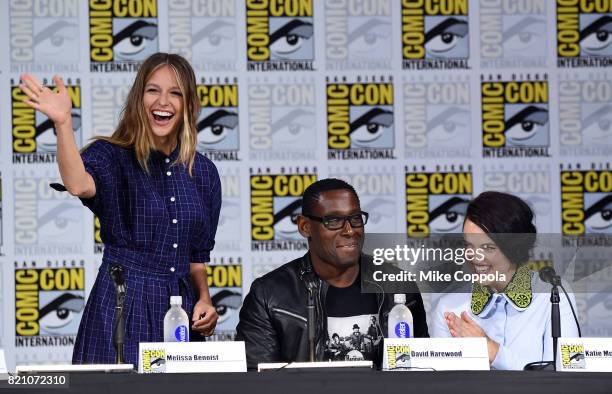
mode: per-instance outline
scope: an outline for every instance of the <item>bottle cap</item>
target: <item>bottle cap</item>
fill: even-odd
[[[182,296],[171,296],[170,299],[170,305],[182,305]]]
[[[406,302],[406,295],[404,294],[394,294],[394,303],[399,304],[405,304]]]

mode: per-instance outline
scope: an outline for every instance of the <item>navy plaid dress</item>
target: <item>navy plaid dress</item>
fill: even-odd
[[[195,297],[189,282],[190,263],[204,263],[209,261],[209,253],[213,249],[221,202],[221,189],[219,176],[214,163],[197,153],[191,178],[185,166],[172,164],[178,155],[178,147],[169,157],[160,152],[152,152],[149,161],[149,175],[141,168],[132,149],[125,149],[98,139],[81,154],[87,171],[93,177],[96,187],[96,197],[81,200],[99,217],[101,224],[101,237],[105,247],[102,263],[82,317],[73,354],[73,363],[115,363],[116,353],[112,341],[116,294],[114,285],[108,273],[109,264],[117,263],[123,267],[127,290],[124,309],[125,323],[124,362],[138,364],[138,342],[163,342],[163,318],[168,309],[170,295],[182,295],[184,307],[190,320]]]

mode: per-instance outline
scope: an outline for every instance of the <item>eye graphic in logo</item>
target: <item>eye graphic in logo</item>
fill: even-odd
[[[297,223],[297,219],[301,212],[302,198],[295,199],[291,197],[281,197],[279,198],[275,198],[274,205],[275,210],[273,223],[275,235],[275,239],[284,240],[291,240],[302,239],[298,231]],[[279,206],[284,203],[287,204],[277,209],[277,202]]]
[[[469,139],[467,138],[470,134],[470,111],[462,107],[454,106],[449,107],[445,106],[428,106],[428,116],[433,115],[427,120],[428,140],[429,145],[433,147],[454,147],[469,144]]]
[[[448,17],[431,17],[426,19],[426,26],[430,24],[436,24],[428,29],[425,35],[425,44],[426,58],[464,58],[468,57],[468,36],[469,28],[466,18]]]
[[[544,19],[531,16],[525,17],[519,16],[515,17],[509,16],[504,19],[504,22],[509,22],[510,26],[503,31],[502,45],[505,57],[530,57],[539,55],[543,56],[544,48],[546,48],[546,23]]]
[[[41,334],[57,334],[76,333],[76,330],[78,322],[77,315],[81,313],[84,307],[85,302],[83,296],[77,295],[71,293],[49,292],[45,292],[53,295],[60,294],[60,295],[52,299],[41,307],[39,313],[39,322]],[[70,331],[68,326],[74,326],[74,330]],[[74,322],[76,324],[70,324]]]
[[[524,199],[528,204],[532,208],[536,215],[536,217],[540,216],[544,216],[548,215],[551,211],[551,205],[550,200],[539,196],[531,194],[532,195],[525,195]]]
[[[368,221],[367,225],[369,233],[384,232],[387,230],[393,229],[395,225],[394,221],[395,213],[395,205],[392,199],[388,198],[376,197],[364,204],[364,211],[369,213]]]
[[[506,128],[505,135],[507,139],[507,145],[512,146],[531,146],[546,145],[548,142],[548,123],[549,117],[548,110],[537,106],[530,105],[524,108],[513,115],[506,121]]]
[[[585,113],[592,107],[596,109],[584,118],[582,125],[583,143],[590,145],[599,145],[603,144],[608,145],[612,144],[612,105],[608,104],[602,105],[584,105],[583,109]]]
[[[612,55],[612,16],[608,15],[604,15],[589,23],[585,28],[580,30],[580,41],[581,55],[590,56],[608,56]],[[583,17],[589,17],[592,15],[586,15]],[[581,26],[583,21],[581,19]]]
[[[597,292],[591,292],[592,296],[588,298],[586,308],[589,323],[596,327],[607,327],[610,331],[609,322],[612,317],[612,285],[604,284],[598,281],[595,285]]]
[[[467,208],[469,201],[468,199],[455,196],[452,196],[444,201],[431,211],[429,226],[430,224],[431,233],[455,233],[461,231]],[[435,196],[430,196],[430,202],[433,203]]]
[[[271,18],[270,25],[271,30],[269,47],[271,54],[271,60],[311,60],[313,56],[313,40],[311,39],[313,35],[313,24],[299,19],[292,19],[273,30],[272,29],[275,20],[279,20],[281,23],[287,21],[287,18]]]
[[[165,367],[166,363],[166,359],[164,358],[156,358],[152,360],[151,361],[150,365],[152,370],[160,370],[161,373]]]
[[[150,55],[156,52],[158,47],[157,43],[158,27],[156,24],[147,22],[142,20],[137,20],[122,28],[114,35],[113,42],[114,61],[132,61],[143,60]],[[115,19],[115,23],[118,25],[124,24],[121,19]]]
[[[236,36],[234,23],[231,23],[224,20],[214,19],[211,23],[204,24],[204,19],[197,20],[193,20],[193,26],[204,26],[194,33],[192,39],[192,48],[194,56],[203,55],[214,55],[214,58],[210,58],[206,59],[206,56],[199,56],[207,60],[224,59],[233,58],[235,54],[235,40]]]
[[[231,133],[238,125],[238,113],[222,109],[217,109],[199,121],[197,125],[198,133],[198,149],[230,149],[236,147],[229,147],[230,143],[229,135],[234,134],[231,143],[235,140],[237,148],[237,133]]]
[[[211,299],[219,317],[218,324],[221,324],[227,321],[234,316],[242,305],[242,297],[241,293],[224,289],[213,295]]]
[[[348,47],[351,57],[358,59],[373,59],[388,58],[391,51],[390,47],[391,43],[392,28],[388,22],[374,18],[350,18],[349,23]],[[355,20],[360,24],[351,30],[351,24]]]
[[[312,145],[314,132],[315,120],[315,115],[313,111],[305,110],[300,108],[296,108],[291,110],[282,110],[285,108],[279,108],[279,111],[274,111],[282,116],[272,122],[272,137],[275,148],[287,148],[292,149],[301,148],[305,148]]]
[[[45,117],[45,120],[36,126],[36,135],[37,151],[42,153],[49,152],[56,152],[57,146],[56,130],[55,130],[53,122],[49,119]],[[72,123],[74,132],[77,133],[81,127],[81,117],[80,110],[72,109]]]
[[[393,112],[377,107],[369,110],[350,123],[350,129],[351,147],[354,148],[364,147],[371,148],[385,146],[389,145],[389,141],[381,141],[381,138],[386,135],[392,139]]]
[[[612,194],[605,195],[587,208],[584,213],[585,217],[585,225],[587,233],[612,233]]]
[[[38,219],[39,235],[41,241],[45,240],[55,242],[77,242],[78,240],[75,234],[80,234],[79,228],[81,223],[82,207],[69,202],[45,201],[39,202],[39,211],[41,214]]]
[[[222,206],[220,214],[216,239],[221,240],[236,240],[236,234],[238,234],[240,230],[239,222],[240,216],[240,205],[235,198],[224,198],[222,200]]]
[[[79,35],[78,24],[63,20],[40,18],[36,20],[34,40],[33,39],[35,57],[36,61],[40,62],[44,61],[53,62],[61,61],[65,62],[78,60],[78,51],[77,42]]]

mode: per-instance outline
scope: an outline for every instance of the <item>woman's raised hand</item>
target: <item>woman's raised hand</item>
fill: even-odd
[[[28,105],[44,114],[57,126],[61,126],[72,120],[71,115],[72,103],[68,92],[61,78],[57,74],[52,78],[57,88],[57,93],[47,87],[43,86],[41,82],[32,75],[28,74],[24,74],[20,76],[23,82],[20,85],[21,90],[27,95],[29,99],[23,101]]]

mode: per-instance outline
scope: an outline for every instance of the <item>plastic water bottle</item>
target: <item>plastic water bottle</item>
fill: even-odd
[[[409,338],[413,337],[413,317],[408,307],[405,306],[406,298],[406,294],[394,294],[394,301],[395,305],[391,310],[388,316],[388,338]]]
[[[181,307],[182,301],[182,296],[170,296],[170,308],[167,312],[164,318],[164,342],[189,342],[189,320],[187,314]]]

